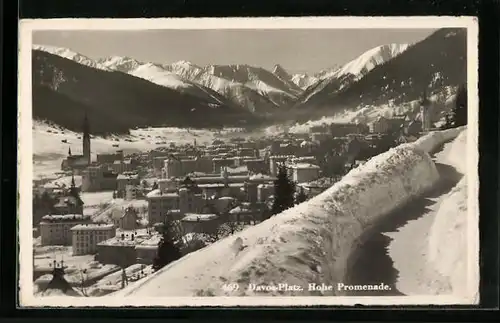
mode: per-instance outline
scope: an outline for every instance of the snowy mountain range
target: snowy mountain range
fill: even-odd
[[[455,72],[463,70],[463,59],[466,53],[463,48],[465,36],[459,29],[441,29],[416,44],[386,44],[371,49],[343,65],[329,68],[312,75],[306,74],[290,74],[281,65],[276,64],[272,70],[243,64],[235,65],[217,65],[199,66],[187,61],[180,61],[170,64],[160,64],[152,62],[142,62],[130,57],[115,56],[98,59],[92,59],[68,49],[41,45],[33,45],[34,52],[39,51],[58,56],[92,69],[115,73],[125,74],[165,88],[181,95],[196,99],[210,107],[223,106],[231,111],[238,110],[271,120],[296,119],[294,114],[297,110],[306,118],[316,114],[319,109],[323,113],[335,113],[340,105],[344,108],[355,108],[372,100],[381,101],[383,105],[389,100],[403,100],[407,92],[412,94],[408,100],[414,100],[417,92],[430,85],[432,89],[445,86],[455,86],[464,79]],[[57,77],[49,81],[53,87],[57,87]]]
[[[263,69],[245,65],[211,65],[204,67],[200,67],[190,62],[184,61],[179,61],[169,65],[164,64],[144,63],[125,57],[113,57],[101,59],[97,63],[109,69],[126,73],[139,77],[160,85],[180,90],[196,92],[203,97],[203,92],[213,95],[214,91],[221,95],[234,104],[247,109],[254,113],[261,114],[267,114],[279,107],[293,104],[301,90],[293,82],[281,80],[272,73]]]
[[[247,65],[210,65],[202,67],[187,61],[179,61],[169,65],[149,62],[141,62],[135,59],[128,57],[113,56],[95,60],[65,48],[41,45],[34,45],[33,49],[47,52],[65,58],[69,59],[86,66],[103,70],[123,72],[178,91],[188,93],[203,99],[228,104],[228,102],[257,114],[264,115],[273,114],[279,108],[286,108],[295,105],[303,95],[304,90],[327,79],[337,78],[349,73],[361,76],[375,66],[392,58],[397,53],[401,52],[408,45],[400,45],[392,44],[371,49],[356,59],[339,68],[325,70],[313,76],[296,74],[291,76],[281,65],[276,64],[272,71]]]

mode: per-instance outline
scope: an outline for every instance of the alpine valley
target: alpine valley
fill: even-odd
[[[257,127],[274,125],[303,123],[347,113],[354,119],[372,119],[388,112],[392,114],[411,113],[411,108],[406,109],[426,91],[431,98],[441,98],[444,103],[454,94],[458,86],[466,83],[466,31],[461,29],[440,29],[422,41],[412,44],[385,44],[369,50],[343,65],[325,69],[313,75],[289,73],[283,66],[276,64],[272,70],[250,65],[217,65],[199,66],[185,60],[166,65],[155,62],[142,62],[130,57],[109,57],[93,59],[67,49],[33,44],[32,57],[32,90],[34,119],[47,121],[77,132],[84,113],[88,114],[93,134],[114,133],[126,133],[131,129],[139,127],[159,127],[163,126],[192,128]]]

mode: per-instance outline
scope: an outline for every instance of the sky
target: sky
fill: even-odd
[[[145,62],[168,64],[183,60],[202,66],[213,64],[246,64],[271,69],[278,63],[290,73],[316,73],[324,69],[346,63],[368,50],[377,46],[393,43],[416,43],[432,33],[434,29],[305,29],[253,29],[239,30],[233,29],[185,30],[137,30],[123,31],[73,30],[69,31],[55,30],[33,32],[33,44],[48,45],[67,48],[94,59],[116,56],[126,56]]]

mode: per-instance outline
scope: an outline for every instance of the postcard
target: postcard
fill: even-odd
[[[475,17],[362,17],[111,19],[73,19],[21,20],[19,42],[19,213],[19,302],[22,307],[142,307],[253,306],[428,305],[475,304],[479,303],[478,154],[478,23]]]

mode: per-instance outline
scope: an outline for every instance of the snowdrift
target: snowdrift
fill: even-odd
[[[462,179],[443,200],[435,216],[430,232],[428,250],[428,258],[429,264],[441,275],[437,278],[442,286],[446,286],[446,289],[440,292],[457,295],[470,295],[471,290],[477,290],[477,286],[471,284],[477,284],[478,278],[475,271],[468,272],[469,243],[467,235],[470,218],[468,215],[468,193],[467,178],[465,175]],[[464,152],[466,144],[467,131],[463,131],[451,145],[451,149],[445,157],[447,162],[462,174],[466,174],[466,158],[464,158]]]
[[[408,147],[419,150],[424,151],[428,153],[432,153],[439,149],[441,145],[455,138],[461,133],[467,133],[463,130],[467,127],[459,127],[440,131],[432,132],[420,138],[416,141],[408,144],[404,144],[398,147]]]
[[[465,177],[452,190],[442,203],[437,213],[430,232],[428,258],[430,264],[440,275],[441,286],[446,286],[445,290],[440,291],[441,294],[468,295],[467,286],[467,271],[468,255],[467,226],[467,183]]]
[[[365,164],[353,170],[329,189],[307,202],[296,206],[257,225],[188,255],[169,265],[145,280],[111,295],[122,296],[164,297],[169,296],[245,296],[258,295],[265,296],[280,295],[284,296],[301,295],[341,295],[337,290],[321,291],[308,289],[310,283],[333,285],[343,281],[347,270],[347,259],[358,243],[361,236],[373,223],[433,186],[438,180],[439,174],[428,152],[447,141],[459,130],[442,133],[431,133],[417,142],[396,147],[371,159]],[[237,288],[230,290],[225,284],[238,284]],[[289,290],[292,285],[300,286],[302,290]],[[268,285],[264,290],[259,285]]]

